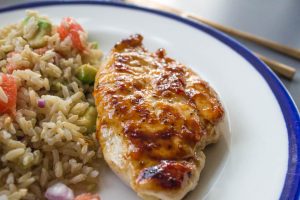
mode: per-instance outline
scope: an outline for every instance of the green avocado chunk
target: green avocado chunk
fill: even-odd
[[[22,24],[25,25],[27,24],[31,16],[27,16],[23,21]]]
[[[39,19],[38,22],[38,27],[39,27],[37,32],[33,38],[29,41],[29,44],[34,48],[40,48],[46,45],[47,43],[47,42],[44,37],[45,35],[49,35],[51,34],[52,26],[49,22],[43,19]]]
[[[90,106],[85,113],[80,119],[80,120],[82,123],[80,124],[87,128],[86,132],[84,133],[90,134],[94,132],[95,132],[96,128],[97,111],[95,107],[94,106]]]
[[[84,64],[76,69],[75,74],[75,75],[82,83],[87,84],[93,84],[95,80],[95,77],[97,72],[97,68],[93,66],[88,64]]]
[[[98,49],[98,45],[99,46],[97,42],[92,42],[91,47],[93,49]]]

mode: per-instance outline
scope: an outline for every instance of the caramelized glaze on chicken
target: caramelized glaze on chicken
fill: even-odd
[[[160,49],[153,54],[147,51],[142,44],[143,37],[139,35],[134,35],[124,40],[115,45],[102,67],[97,74],[94,93],[98,112],[97,129],[97,136],[101,145],[105,159],[111,168],[144,199],[153,199],[174,200],[183,198],[185,194],[194,188],[198,181],[200,173],[204,165],[205,157],[202,151],[206,145],[217,141],[219,134],[215,129],[225,113],[214,90],[194,72],[182,64],[166,56],[165,49]]]

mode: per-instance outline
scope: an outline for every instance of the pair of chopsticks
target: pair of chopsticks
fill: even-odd
[[[144,1],[146,0],[125,0],[125,2],[130,3],[136,4],[152,8],[158,9],[176,14],[182,17],[191,19],[194,21],[206,24],[228,34],[250,41],[268,48],[278,52],[296,59],[300,59],[300,50],[285,46],[269,40],[259,37],[252,35],[248,33],[224,26],[203,18],[194,14],[185,12],[150,0]],[[292,67],[266,57],[254,52],[254,54],[258,57],[269,66],[272,70],[278,74],[282,75],[282,76],[291,80],[294,76],[296,72],[296,69]]]

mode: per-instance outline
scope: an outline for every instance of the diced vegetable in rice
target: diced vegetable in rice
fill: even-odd
[[[1,80],[0,87],[0,114],[4,114],[5,113],[13,115],[15,115],[16,111],[17,91],[17,85],[15,77],[6,74],[0,73]]]
[[[76,194],[77,188],[84,188],[83,192],[88,192],[97,187],[99,171],[99,159],[101,155],[95,136],[95,122],[97,114],[92,96],[94,76],[102,55],[95,42],[87,42],[87,32],[71,17],[64,18],[59,26],[52,24],[48,18],[39,15],[35,12],[29,11],[26,18],[19,23],[0,28],[0,105],[9,105],[11,94],[2,85],[4,80],[1,73],[14,78],[16,86],[16,105],[14,112],[0,112],[0,198],[12,200],[19,199],[45,199],[45,192],[49,187],[48,194],[52,199],[56,195],[51,188],[59,187],[65,194],[73,198],[72,189]]]
[[[74,195],[73,191],[64,184],[62,183],[57,183],[48,188],[45,194],[48,200],[72,200],[74,199]]]

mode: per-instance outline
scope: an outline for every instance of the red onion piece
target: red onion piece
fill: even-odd
[[[74,198],[74,194],[72,190],[64,184],[62,183],[57,183],[48,188],[45,194],[45,197],[49,200],[73,200]]]
[[[39,99],[38,102],[38,107],[43,108],[44,108],[46,103],[44,99]]]

